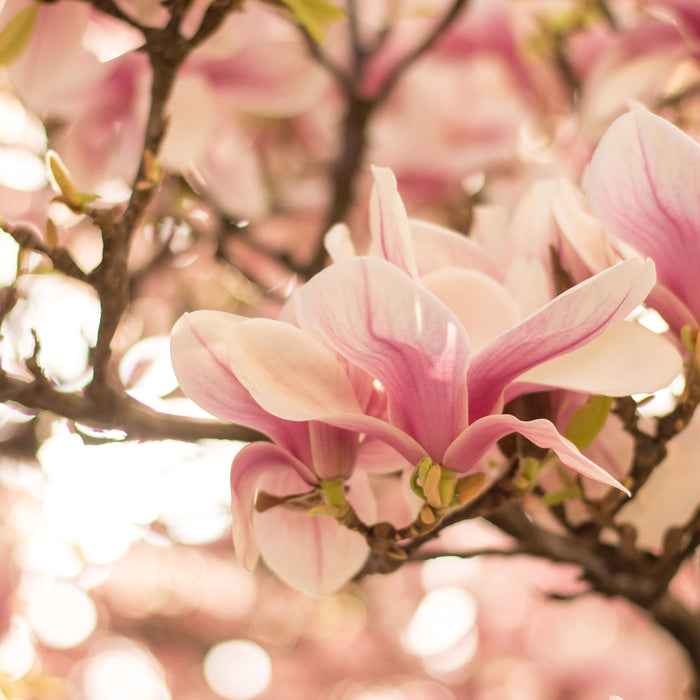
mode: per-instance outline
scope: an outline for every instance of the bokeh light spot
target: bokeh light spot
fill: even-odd
[[[127,698],[142,700],[170,700],[170,695],[162,677],[162,670],[153,658],[138,647],[125,641],[120,644],[114,644],[101,650],[86,661],[83,683],[86,700],[123,700]]]
[[[409,623],[404,642],[407,649],[416,655],[429,656],[446,651],[458,642],[474,628],[476,621],[477,606],[471,594],[461,588],[453,586],[444,586],[431,591],[422,599]]]
[[[255,697],[264,691],[270,683],[272,668],[268,654],[259,645],[247,640],[230,640],[216,645],[210,649],[204,661],[204,674],[207,682],[212,690],[228,700],[242,700]]]
[[[25,621],[19,617],[13,617],[10,627],[0,643],[0,673],[11,681],[20,678],[30,671],[35,661],[35,652],[32,640],[31,630]]]
[[[93,631],[97,622],[97,613],[94,603],[86,593],[70,583],[56,582],[35,594],[31,599],[28,606],[27,617],[39,640],[47,646],[58,649],[65,649],[73,647],[84,641]]]

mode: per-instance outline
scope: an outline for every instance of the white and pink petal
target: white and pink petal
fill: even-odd
[[[511,415],[504,414],[486,416],[472,423],[454,442],[446,452],[443,466],[458,472],[468,472],[495,442],[508,434],[519,433],[539,447],[550,449],[557,454],[562,464],[587,477],[629,493],[627,489],[606,471],[586,457],[576,448],[574,444],[559,433],[553,423],[545,419],[538,419],[530,421],[522,421]]]
[[[274,507],[264,513],[253,513],[253,528],[263,561],[279,578],[292,587],[313,595],[323,595],[335,592],[351,579],[362,567],[369,553],[366,541],[361,535],[344,527],[331,517],[324,515],[309,515],[304,512],[290,510],[283,507]],[[365,521],[373,521],[376,514],[374,502],[368,486],[360,476],[352,481],[348,497],[354,508]],[[291,493],[305,485],[292,471],[280,476],[274,474],[264,477],[260,483],[263,489],[276,489]]]
[[[378,258],[358,258],[333,265],[310,280],[300,294],[300,321],[302,326],[321,334],[331,347],[379,381],[387,393],[389,421],[418,441],[430,455],[438,458],[454,437],[461,432],[467,421],[466,392],[466,373],[469,356],[468,336],[458,318],[433,295],[390,263]]]
[[[252,524],[257,490],[264,479],[267,487],[273,495],[280,497],[310,491],[315,483],[315,478],[304,464],[280,447],[271,443],[259,442],[247,445],[236,454],[231,469],[231,502],[232,528],[234,547],[239,561],[244,568],[252,572],[260,554],[252,528]],[[289,474],[291,474],[294,487],[291,489]]]
[[[667,339],[633,322],[622,321],[613,325],[596,338],[576,350],[556,357],[534,367],[519,377],[518,381],[553,388],[562,388],[592,394],[611,396],[625,396],[642,393],[652,393],[669,385],[682,372],[682,358],[676,349]]]
[[[587,178],[586,191],[593,212],[622,239],[633,246],[640,254],[650,256],[656,263],[659,282],[679,297],[697,317],[700,313],[700,277],[697,273],[700,263],[700,203],[696,194],[700,188],[700,145],[672,124],[642,108],[636,108],[615,121],[605,133],[592,158]]]
[[[655,282],[654,266],[651,261],[634,258],[614,266],[568,290],[510,330],[495,339],[475,355],[470,362],[468,378],[470,419],[475,420],[497,410],[505,387],[524,373],[542,363],[581,347],[595,338],[616,321],[623,319],[645,299]]]

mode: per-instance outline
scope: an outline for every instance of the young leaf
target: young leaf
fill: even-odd
[[[323,26],[329,22],[341,19],[345,16],[342,9],[327,0],[281,0],[282,3],[287,6],[294,18],[308,33],[313,38],[316,43],[322,43],[324,39]]]
[[[591,396],[585,404],[574,411],[569,420],[565,430],[564,435],[570,440],[581,450],[589,446],[601,430],[608,416],[613,398],[605,396]]]
[[[33,3],[11,18],[0,32],[0,65],[8,66],[19,58],[29,42],[36,20],[38,5]]]

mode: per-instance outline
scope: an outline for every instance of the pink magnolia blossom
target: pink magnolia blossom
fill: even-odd
[[[264,409],[281,418],[300,421],[319,420],[385,440],[415,466],[425,457],[454,472],[469,472],[495,440],[517,431],[538,445],[553,449],[564,463],[583,474],[618,487],[618,482],[584,456],[545,419],[525,422],[501,413],[504,390],[515,378],[548,359],[585,344],[618,319],[623,317],[645,297],[654,282],[653,264],[639,259],[628,261],[569,291],[471,356],[468,337],[457,316],[426,289],[387,261],[371,258],[357,258],[337,263],[308,282],[296,297],[302,327],[321,335],[334,350],[380,382],[388,399],[388,421],[357,410],[347,391],[329,396],[329,380],[322,369],[329,356],[325,346],[318,344],[312,357],[311,346],[289,343],[280,325],[271,326],[266,345],[274,348],[274,366],[268,353],[260,353],[260,336],[237,333],[235,356],[228,356],[237,376]]]
[[[320,594],[337,589],[360,568],[368,552],[363,538],[324,516],[312,517],[284,508],[273,508],[263,514],[254,512],[255,492],[263,487],[277,497],[308,493],[324,482],[345,481],[353,473],[361,446],[359,434],[316,421],[288,420],[262,406],[258,399],[260,385],[266,389],[280,371],[290,371],[279,391],[302,395],[322,414],[327,411],[363,411],[372,399],[371,383],[357,371],[351,379],[329,349],[291,324],[265,319],[248,319],[224,312],[200,311],[183,316],[172,331],[172,363],[183,391],[192,399],[217,418],[251,427],[269,436],[274,442],[257,442],[243,447],[234,458],[231,475],[234,544],[241,563],[252,570],[260,553],[268,565],[293,587]],[[275,360],[279,342],[296,349],[297,367],[282,367]],[[353,490],[354,504],[358,511],[373,516],[371,499],[360,483]],[[323,388],[316,385],[305,391],[304,376],[313,371]],[[244,369],[246,353],[252,354],[259,364]],[[279,538],[280,530],[293,533],[294,549],[288,547],[289,537]],[[267,396],[276,408],[276,391]]]
[[[301,324],[320,333],[337,351],[380,381],[388,397],[388,423],[369,417],[338,416],[331,419],[334,424],[350,427],[384,438],[415,465],[424,457],[454,472],[469,472],[491,444],[508,433],[518,432],[540,446],[553,449],[565,464],[592,478],[619,486],[610,476],[579,453],[546,419],[525,422],[501,413],[504,390],[514,379],[541,363],[584,344],[634,307],[645,296],[653,282],[653,265],[639,260],[629,261],[562,295],[529,319],[499,336],[472,356],[466,331],[455,314],[425,289],[395,267],[380,259],[360,258],[340,263],[316,276],[299,293]]]
[[[551,212],[551,188],[546,182],[532,188],[517,210],[500,246],[495,246],[493,256],[475,241],[453,231],[408,218],[396,188],[396,182],[389,168],[373,168],[375,184],[370,205],[370,226],[373,238],[372,251],[392,263],[420,282],[456,313],[468,333],[471,350],[475,352],[541,309],[555,297],[550,246],[557,246]],[[572,349],[534,367],[506,389],[506,401],[536,385],[616,396],[655,391],[667,385],[681,370],[681,358],[666,340],[636,324],[620,320],[577,349]],[[490,238],[498,238],[499,231],[489,230]],[[488,238],[482,231],[481,242]]]
[[[697,272],[700,261],[700,229],[698,214],[697,192],[700,185],[700,146],[682,131],[665,120],[641,108],[636,108],[615,121],[604,135],[592,158],[586,184],[586,192],[593,212],[623,243],[655,261],[658,281],[650,302],[676,331],[688,324],[697,329],[700,321],[700,279]]]

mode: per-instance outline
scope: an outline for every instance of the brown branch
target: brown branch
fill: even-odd
[[[220,439],[245,441],[268,440],[264,435],[245,427],[160,413],[138,402],[127,395],[112,394],[109,402],[95,399],[88,395],[60,392],[48,379],[36,377],[33,382],[26,382],[1,373],[0,378],[0,402],[15,403],[32,411],[49,411],[73,421],[100,430],[122,430],[128,439],[143,440],[171,439],[189,441],[204,439]]]
[[[686,427],[692,418],[700,402],[700,383],[696,369],[691,369],[686,378],[686,391],[681,400],[671,413],[657,419],[656,431],[654,435],[649,435],[638,427],[639,416],[636,403],[631,397],[617,398],[613,411],[621,419],[624,429],[634,439],[634,454],[630,474],[630,489],[634,497],[647,481],[656,467],[663,462],[667,454],[666,444]],[[611,523],[614,517],[629,499],[620,491],[611,491],[608,495],[598,502],[588,504],[600,529]]]
[[[355,197],[355,182],[362,166],[367,145],[369,121],[378,103],[366,100],[353,92],[347,94],[347,104],[341,128],[342,138],[341,149],[332,176],[332,197],[319,234],[319,242],[315,255],[304,271],[305,276],[310,277],[320,271],[326,264],[326,253],[323,243],[323,236],[330,227],[345,217]]]
[[[501,556],[508,557],[526,554],[517,543],[510,549],[502,549],[489,547],[460,551],[429,551],[417,552],[411,555],[407,561],[414,562],[429,561],[436,558],[448,556],[466,559],[472,559],[477,557],[486,556],[492,557],[497,556]]]
[[[373,114],[387,99],[405,72],[434,45],[461,12],[468,5],[468,0],[454,0],[451,6],[423,40],[399,62],[373,96],[364,95],[361,90],[365,67],[374,53],[360,42],[355,4],[349,3],[349,22],[351,39],[352,63],[350,75],[342,75],[335,66],[326,59],[305,30],[301,30],[314,57],[333,75],[346,99],[346,107],[341,127],[342,138],[340,150],[332,176],[332,196],[319,235],[319,243],[313,259],[303,270],[306,277],[314,275],[325,266],[327,257],[323,243],[323,235],[334,224],[344,219],[354,199],[355,193],[355,182],[363,164],[368,141],[368,126]]]
[[[300,25],[296,25],[305,43],[307,49],[316,62],[328,72],[343,92],[350,89],[352,84],[350,79],[323,51],[321,47],[306,29]]]
[[[48,410],[82,423],[100,428],[119,428],[133,438],[147,439],[169,437],[192,439],[211,437],[248,440],[261,438],[258,433],[238,427],[161,415],[131,399],[110,375],[111,343],[117,328],[130,302],[130,292],[127,260],[132,237],[159,185],[155,159],[166,133],[168,121],[166,109],[179,69],[190,53],[216,30],[227,15],[242,4],[242,0],[213,0],[205,12],[199,27],[191,38],[184,37],[179,30],[193,0],[169,0],[170,19],[163,28],[145,27],[123,12],[113,0],[91,0],[93,7],[138,29],[145,36],[142,49],[148,56],[152,73],[149,110],[145,129],[142,156],[132,184],[132,193],[125,208],[106,209],[86,206],[80,208],[101,232],[103,249],[101,262],[86,276],[62,248],[51,249],[29,230],[14,228],[14,238],[25,248],[36,250],[48,256],[56,268],[68,275],[91,284],[98,294],[101,312],[97,341],[91,351],[92,379],[82,394],[66,394],[59,391],[42,375],[34,373],[35,380],[28,383],[0,374],[0,399],[14,401],[31,410]]]
[[[648,612],[653,616],[654,620],[672,636],[685,649],[694,673],[694,684],[690,691],[693,697],[700,698],[700,613],[691,611],[670,594],[666,593],[660,597],[648,608]]]
[[[93,378],[85,393],[108,402],[112,400],[109,373],[112,339],[130,300],[127,263],[131,239],[156,191],[158,183],[154,173],[156,156],[164,139],[167,128],[166,108],[180,67],[194,48],[212,34],[231,10],[241,4],[242,0],[216,0],[210,4],[194,36],[189,39],[182,36],[180,26],[191,0],[171,3],[171,18],[164,28],[138,27],[146,39],[142,49],[148,56],[152,72],[149,112],[146,125],[142,156],[132,186],[132,194],[124,211],[90,210],[89,214],[102,233],[103,255],[100,263],[89,278],[97,292],[101,307],[101,314],[97,340],[91,359],[94,369]],[[114,8],[111,0],[106,0],[97,4],[114,17]]]
[[[2,229],[6,232],[17,242],[21,249],[38,252],[46,256],[51,262],[54,268],[67,276],[82,282],[88,282],[88,277],[77,264],[67,250],[61,246],[57,247],[51,248],[41,240],[35,232],[25,227],[3,225]]]
[[[469,0],[453,0],[452,5],[427,36],[409,53],[403,59],[392,71],[374,97],[374,101],[378,103],[385,101],[404,73],[436,43],[461,12],[468,4]]]
[[[700,94],[700,81],[696,81],[682,89],[659,98],[655,103],[653,107],[653,111],[659,111],[667,107],[677,106],[684,101]]]
[[[580,565],[582,569],[582,577],[592,585],[595,590],[607,596],[621,596],[653,616],[657,623],[669,631],[686,652],[695,674],[694,692],[700,698],[700,614],[691,612],[667,592],[668,579],[655,576],[654,570],[645,570],[644,562],[631,561],[617,548],[599,543],[587,543],[580,538],[574,539],[541,528],[528,518],[519,506],[511,505],[491,515],[488,519],[503,531],[516,538],[520,550],[556,562]]]

